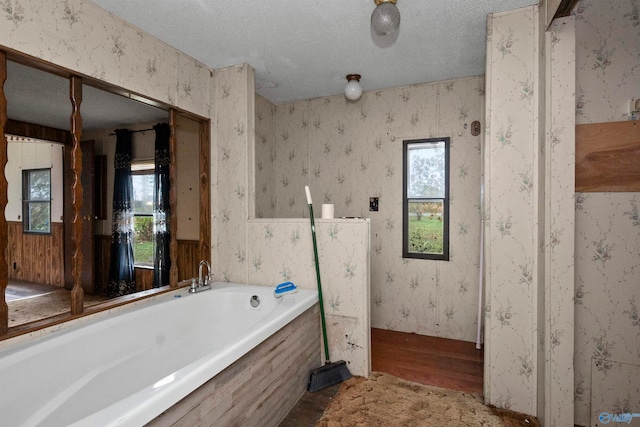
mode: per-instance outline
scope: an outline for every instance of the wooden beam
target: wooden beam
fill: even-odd
[[[81,314],[83,310],[84,291],[81,283],[82,271],[82,263],[83,255],[81,249],[83,223],[82,225],[81,211],[83,199],[83,191],[81,182],[82,168],[82,151],[80,145],[82,130],[82,118],[80,110],[80,106],[82,101],[82,78],[73,75],[70,79],[70,98],[72,106],[72,113],[70,119],[70,125],[72,141],[71,161],[72,181],[72,215],[73,219],[70,225],[72,228],[72,243],[73,249],[72,264],[71,268],[73,280],[73,287],[71,291],[71,315]],[[94,254],[86,254],[90,257]]]
[[[8,244],[8,226],[4,213],[8,200],[8,183],[4,173],[0,173],[0,248],[2,248],[2,255],[0,259],[0,335],[5,335],[8,331],[8,307],[6,302],[5,293],[8,281],[8,267],[6,255]],[[0,50],[0,170],[4,171],[7,161],[7,141],[5,135],[5,128],[7,120],[7,100],[4,91],[4,86],[7,76],[6,52]]]
[[[14,120],[8,119],[4,133],[55,142],[64,144],[69,140],[70,134],[68,130],[63,130],[40,125]]]
[[[635,121],[586,124],[576,126],[576,151],[575,164],[576,169],[575,178],[576,192],[635,192],[640,191],[640,122]]]

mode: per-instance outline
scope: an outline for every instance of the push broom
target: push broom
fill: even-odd
[[[352,377],[345,361],[332,362],[330,361],[323,301],[319,262],[313,211],[310,191],[308,186],[305,186],[306,196],[309,208],[312,236],[315,261],[316,276],[319,296],[319,302],[323,340],[324,345],[325,363],[323,366],[311,371],[307,389],[310,392],[315,392],[339,383]]]

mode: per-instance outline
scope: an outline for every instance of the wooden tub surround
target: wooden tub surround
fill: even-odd
[[[321,366],[320,353],[319,309],[318,303],[268,339],[169,409],[148,424],[148,426],[180,426],[189,427],[197,425],[234,426],[277,426],[305,392],[310,370]]]

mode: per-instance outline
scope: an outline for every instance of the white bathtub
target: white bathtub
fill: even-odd
[[[212,290],[191,294],[185,289],[157,296],[134,307],[125,307],[82,319],[74,325],[28,341],[23,338],[3,341],[0,351],[0,423],[7,426],[141,426],[156,417],[226,368],[316,303],[317,292],[303,290],[276,300],[272,287],[252,286],[215,282]],[[251,295],[258,295],[262,302],[256,309],[250,305]]]

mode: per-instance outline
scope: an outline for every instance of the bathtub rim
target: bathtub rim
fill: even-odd
[[[95,322],[126,312],[136,310],[150,304],[157,304],[166,299],[170,299],[181,293],[185,293],[191,285],[191,279],[179,282],[179,287],[171,289],[167,288],[160,291],[156,289],[148,291],[147,295],[136,294],[136,299],[123,301],[106,301],[107,305],[99,304],[89,307],[83,313],[76,315],[65,314],[63,319],[55,323],[51,323],[44,327],[39,326],[11,334],[0,336],[0,351],[10,347],[33,341],[57,332]],[[245,286],[258,286],[267,288],[275,286],[256,284],[244,284],[236,282],[227,282],[217,281],[212,283],[212,287],[222,284]],[[121,297],[114,300],[119,300]]]
[[[112,314],[117,312],[117,309],[124,309],[127,307],[145,304],[144,301],[152,300],[172,293],[179,292],[190,285],[190,279],[179,282],[177,287],[171,289],[168,285],[158,288],[137,292],[133,294],[114,298],[100,303],[84,307],[84,311],[79,314],[71,314],[70,311],[31,322],[10,327],[7,334],[0,335],[0,350],[6,347],[5,342],[12,341],[8,346],[15,345],[16,342],[23,342],[17,338],[26,337],[22,339],[30,340],[41,337],[57,331],[72,327],[89,319],[93,319],[93,316],[104,316],[104,312]]]

